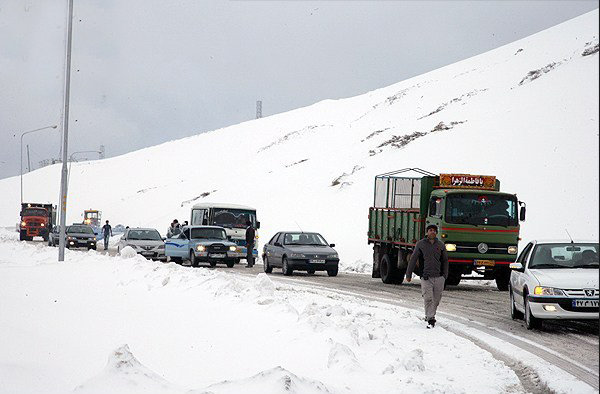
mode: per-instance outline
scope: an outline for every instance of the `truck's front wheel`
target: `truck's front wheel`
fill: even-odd
[[[391,258],[388,254],[384,254],[381,259],[380,266],[380,272],[383,283],[390,284],[397,283],[399,273],[398,272],[396,266],[392,262]]]
[[[510,275],[510,270],[508,269],[497,269],[496,276],[496,283],[498,290],[502,291],[506,291],[509,289]]]

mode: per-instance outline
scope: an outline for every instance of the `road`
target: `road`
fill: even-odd
[[[597,320],[584,322],[545,322],[543,330],[527,330],[523,321],[511,319],[509,313],[509,300],[507,292],[500,292],[494,287],[479,284],[475,281],[455,287],[450,287],[444,292],[438,315],[438,324],[457,334],[468,338],[511,367],[519,377],[527,392],[549,392],[548,388],[541,384],[534,371],[509,356],[492,348],[476,338],[443,325],[443,320],[447,319],[459,322],[512,344],[539,357],[569,373],[598,390],[599,386],[599,325]],[[283,276],[281,270],[275,269],[270,278],[275,281],[322,288],[327,290],[422,311],[423,307],[418,280],[400,285],[384,285],[380,279],[372,279],[369,275],[345,273],[340,272],[337,277],[329,277],[323,271],[312,275],[296,271],[292,277]],[[249,269],[240,264],[231,269],[221,266],[214,268],[246,276],[254,276],[262,271],[262,265],[258,264]],[[98,253],[116,255],[116,250],[112,247],[105,252],[100,244]]]

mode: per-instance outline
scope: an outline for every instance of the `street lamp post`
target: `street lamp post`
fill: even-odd
[[[28,131],[21,134],[20,143],[20,195],[21,205],[23,202],[23,184],[22,180],[23,168],[22,164],[23,162],[23,152],[22,147],[23,141],[23,137],[27,134],[46,129],[53,128],[51,129],[56,129],[58,125],[50,125],[52,126],[48,126]]]

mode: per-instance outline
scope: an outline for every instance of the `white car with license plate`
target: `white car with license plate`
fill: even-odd
[[[562,240],[560,241],[533,241],[527,244],[515,262],[510,265],[512,270],[509,284],[510,310],[512,319],[524,318],[528,329],[541,328],[542,321],[548,319],[580,320],[599,319],[599,243],[592,241],[580,241]]]

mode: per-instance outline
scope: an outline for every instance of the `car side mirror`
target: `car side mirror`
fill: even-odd
[[[161,238],[164,242],[166,239],[166,237],[161,237]]]
[[[275,241],[274,246],[278,247],[282,247],[282,244],[280,242],[276,242]]]
[[[329,246],[333,248],[334,246],[335,248],[335,244],[331,243],[333,244],[329,244]]]
[[[522,272],[524,271],[524,267],[521,263],[515,262],[516,263],[511,263],[509,266],[510,269],[513,270],[517,271]]]
[[[260,223],[258,220],[256,223],[256,228],[259,229],[260,229]]]

